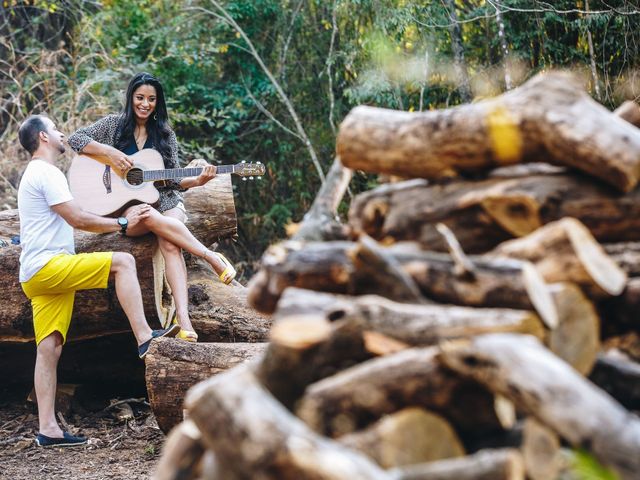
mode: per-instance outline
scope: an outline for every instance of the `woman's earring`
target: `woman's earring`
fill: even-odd
[[[153,119],[157,121],[157,113],[158,112],[154,113]]]

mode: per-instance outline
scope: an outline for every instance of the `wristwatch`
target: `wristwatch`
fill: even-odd
[[[121,228],[120,233],[124,235],[126,232],[128,226],[128,222],[127,218],[123,217],[118,217],[117,220],[117,222],[120,227]]]

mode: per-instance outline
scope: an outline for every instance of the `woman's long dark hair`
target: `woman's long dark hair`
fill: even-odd
[[[171,153],[168,139],[171,131],[168,122],[168,117],[163,88],[159,80],[149,73],[143,72],[135,75],[129,82],[126,95],[126,103],[123,111],[121,115],[116,135],[115,147],[123,151],[134,138],[134,130],[136,126],[135,115],[133,107],[133,96],[135,91],[142,85],[149,85],[154,87],[156,91],[156,106],[153,113],[146,122],[147,135],[153,146],[161,155],[165,161],[171,158]]]

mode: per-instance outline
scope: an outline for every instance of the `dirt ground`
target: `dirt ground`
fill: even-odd
[[[129,401],[111,408],[110,403],[121,399],[93,398],[81,405],[73,405],[63,417],[73,433],[79,433],[89,438],[88,445],[71,448],[38,448],[34,441],[38,426],[35,406],[26,400],[29,389],[13,387],[9,390],[0,390],[0,479],[70,479],[150,479],[158,462],[165,437],[159,428],[144,398],[124,399]]]

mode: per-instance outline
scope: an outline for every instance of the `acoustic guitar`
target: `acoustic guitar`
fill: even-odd
[[[153,149],[144,149],[128,157],[133,161],[133,167],[123,175],[90,155],[78,155],[73,159],[67,175],[71,192],[74,198],[86,211],[103,216],[111,215],[131,205],[142,203],[155,204],[159,199],[159,193],[153,182],[168,180],[178,180],[182,178],[197,176],[203,171],[205,167],[194,167],[166,169],[160,153]],[[243,163],[217,166],[217,174],[234,174],[247,179],[259,178],[265,173],[265,166],[259,162],[255,163]]]

